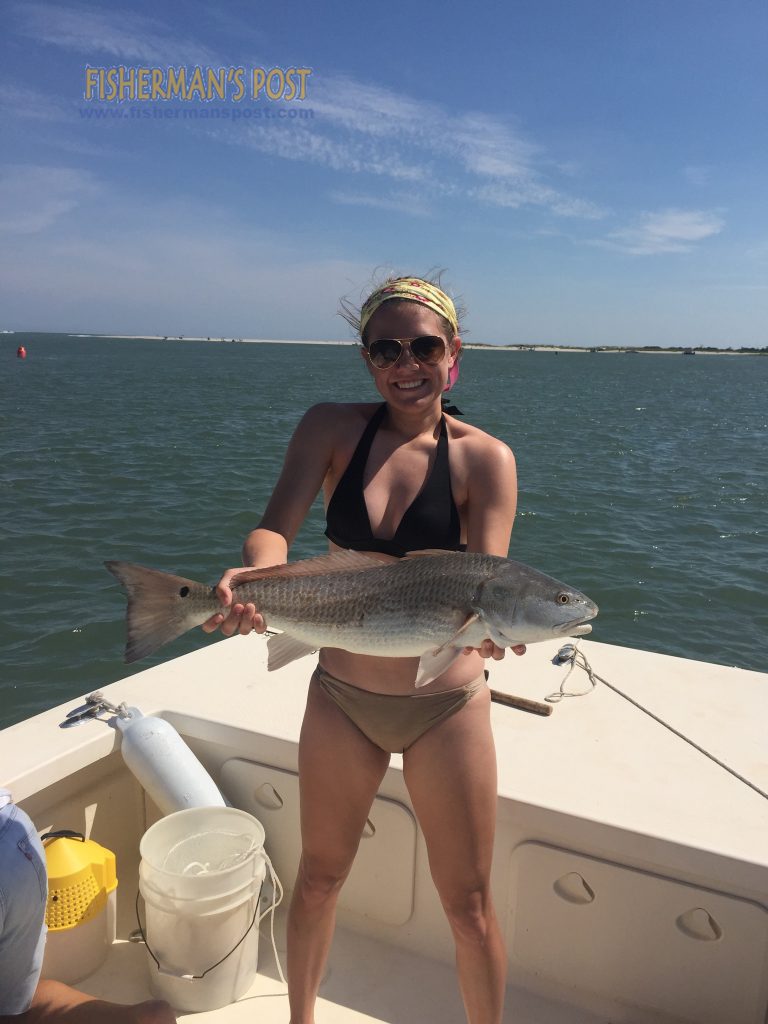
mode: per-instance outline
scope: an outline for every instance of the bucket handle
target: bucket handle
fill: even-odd
[[[139,911],[139,894],[137,890],[135,905],[137,921],[141,937],[150,955],[157,966],[159,972],[181,978],[185,980],[200,980],[226,960],[243,942],[252,928],[258,915],[259,903],[256,899],[256,909],[251,921],[243,935],[227,954],[200,974],[180,974],[163,968],[148,942],[144,928],[141,922]]]
[[[40,837],[42,843],[50,839],[67,838],[76,839],[82,842],[86,841],[83,833],[68,829],[61,829],[59,830],[51,830]]]
[[[259,902],[257,898],[253,918],[242,936],[227,954],[200,974],[180,974],[163,968],[148,942],[144,928],[141,922],[139,910],[139,890],[137,890],[135,904],[136,919],[141,937],[159,972],[186,980],[200,980],[226,960],[242,944],[257,921],[261,921],[266,915],[271,913],[272,944],[281,981],[285,984],[285,980],[277,952],[274,935],[274,917],[275,911],[283,897],[283,890],[270,859],[265,853],[264,855],[273,885],[273,899],[272,904],[259,918]],[[279,889],[279,899],[277,894]]]

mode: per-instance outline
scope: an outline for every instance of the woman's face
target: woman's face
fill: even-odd
[[[388,403],[400,408],[423,409],[434,403],[443,393],[450,367],[456,362],[461,342],[457,335],[449,348],[445,327],[440,317],[430,309],[414,302],[389,300],[380,306],[368,322],[366,333],[366,345],[381,339],[411,340],[421,336],[438,336],[446,342],[446,353],[439,363],[433,365],[417,362],[407,345],[397,362],[387,369],[376,369],[363,350],[362,354],[379,392]]]

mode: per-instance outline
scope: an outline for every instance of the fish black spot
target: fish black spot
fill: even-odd
[[[185,598],[189,596],[190,590],[188,586],[183,586],[179,591],[179,597]]]

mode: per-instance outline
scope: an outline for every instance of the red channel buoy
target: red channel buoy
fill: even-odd
[[[20,345],[17,350],[17,357],[24,360],[27,356],[27,352],[26,348],[22,345]]]

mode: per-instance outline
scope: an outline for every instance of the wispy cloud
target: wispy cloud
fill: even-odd
[[[0,115],[13,117],[25,120],[42,121],[59,121],[71,118],[71,112],[65,103],[58,97],[47,96],[34,89],[11,83],[0,83]]]
[[[392,211],[418,217],[426,217],[430,215],[429,204],[413,193],[398,192],[387,195],[356,193],[335,190],[328,193],[331,200],[342,205],[361,206]]]
[[[123,5],[118,9],[112,10],[83,5],[64,5],[41,2],[15,3],[6,10],[6,17],[10,17],[17,32],[40,42],[81,53],[91,59],[96,53],[127,61],[141,61],[149,64],[200,63],[217,64],[217,57],[208,47],[190,39],[179,38],[179,32],[158,19],[131,12]]]
[[[89,172],[65,167],[47,167],[23,165],[13,165],[0,169],[0,235],[33,235],[49,228],[62,217],[74,210],[85,200],[95,195],[100,191],[96,180]]]
[[[248,127],[244,132],[236,131],[225,137],[245,144],[266,154],[286,159],[312,163],[340,171],[357,174],[364,173],[412,182],[424,181],[427,176],[426,169],[409,159],[402,153],[388,152],[387,148],[374,138],[337,138],[313,128],[298,122],[265,122]]]
[[[486,184],[472,190],[472,195],[483,202],[502,207],[513,208],[529,205],[546,207],[552,212],[564,217],[572,217],[592,220],[601,219],[608,215],[608,210],[589,201],[567,196],[543,185],[535,180],[523,180],[511,185],[501,182]]]
[[[309,79],[306,107],[311,107],[315,117],[310,121],[267,119],[232,122],[230,131],[220,131],[215,135],[270,156],[327,168],[340,174],[370,176],[417,188],[420,195],[411,202],[384,197],[375,203],[368,198],[367,205],[421,215],[431,202],[451,198],[508,209],[533,206],[557,217],[596,219],[608,213],[588,199],[559,186],[568,176],[568,154],[550,154],[510,117],[501,117],[480,111],[451,111],[442,105],[352,77],[317,73]],[[46,0],[14,1],[7,7],[9,24],[21,35],[40,43],[81,54],[86,61],[158,64],[222,63],[209,47],[190,37],[185,38],[160,16],[150,16],[126,9],[75,3],[55,4]],[[61,111],[28,90],[9,98],[33,118],[55,120]],[[343,187],[340,192],[348,196],[354,193]]]
[[[74,104],[64,100],[58,95],[44,94],[36,90],[7,82],[0,84],[0,122],[14,126],[23,135],[29,136],[30,122],[38,122],[33,136],[36,147],[49,149],[54,155],[53,160],[60,160],[64,154],[74,154],[80,157],[99,158],[114,154],[114,150],[102,140],[97,143],[87,141],[72,132]],[[45,122],[44,131],[41,125]]]
[[[453,114],[439,105],[346,77],[328,76],[311,81],[307,102],[315,114],[310,122],[288,122],[272,119],[260,120],[226,136],[230,140],[282,158],[309,162],[354,174],[369,174],[420,184],[424,197],[459,197],[501,207],[538,206],[557,216],[597,219],[608,212],[588,200],[565,193],[546,180],[545,165],[556,166],[531,139],[506,120],[480,112]]]
[[[533,180],[536,176],[535,161],[540,152],[540,148],[499,118],[477,112],[464,114],[457,117],[443,115],[442,124],[437,126],[439,133],[433,140],[437,147],[457,156],[468,172],[479,177],[501,180]]]
[[[682,253],[690,251],[694,245],[720,233],[726,223],[718,211],[688,210],[672,208],[652,213],[643,214],[639,222],[627,228],[610,233],[603,238],[592,240],[592,244],[596,244],[633,255],[651,255],[663,253]]]

